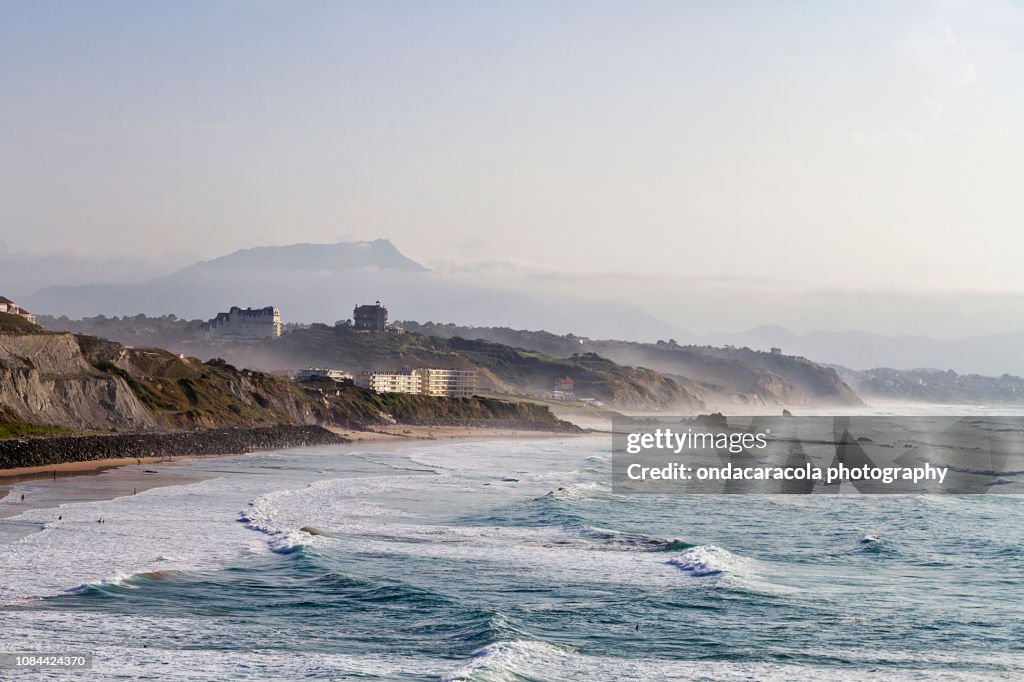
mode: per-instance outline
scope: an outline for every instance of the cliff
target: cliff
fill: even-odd
[[[100,371],[86,360],[75,336],[70,334],[0,334],[0,421],[56,426],[72,429],[142,429],[156,427],[159,422],[122,378]]]
[[[394,419],[411,423],[500,421],[551,430],[567,428],[545,408],[490,399],[379,395],[354,387],[328,391],[306,388],[285,378],[250,370],[240,370],[222,360],[203,362],[157,349],[136,349],[94,337],[57,333],[0,333],[0,437],[60,430],[79,432],[150,431],[269,427],[285,425],[329,425],[363,427]]]

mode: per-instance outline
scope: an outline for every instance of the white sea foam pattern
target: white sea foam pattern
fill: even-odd
[[[39,524],[41,530],[10,544],[0,545],[0,604],[54,595],[92,583],[116,582],[126,576],[145,572],[217,568],[245,556],[265,552],[266,544],[237,524],[218,520],[219,511],[225,508],[233,497],[240,500],[246,497],[232,480],[220,479],[182,486],[151,489],[140,494],[106,501],[64,505],[56,509],[38,509],[13,517],[11,521]]]
[[[987,679],[1024,677],[1024,654],[1012,644],[1020,609],[1009,596],[1024,588],[1024,511],[1014,499],[883,498],[673,497],[611,495],[603,439],[409,444],[404,449],[251,455],[202,483],[152,489],[134,496],[23,512],[9,522],[39,529],[0,547],[0,652],[42,647],[93,652],[99,679],[150,677],[195,680],[332,678],[486,680],[893,679]],[[218,470],[211,460],[179,465],[182,471]]]

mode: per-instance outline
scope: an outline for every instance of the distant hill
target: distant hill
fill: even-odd
[[[709,403],[737,403],[754,406],[859,406],[864,404],[854,390],[845,383],[833,369],[822,366],[803,357],[742,349],[699,346],[658,345],[608,341],[589,343],[585,346],[619,362],[627,362],[653,368],[668,375],[685,377],[694,383],[692,390]]]
[[[80,320],[44,317],[39,318],[48,329],[99,335],[133,345],[158,345],[202,357],[222,355],[237,364],[268,369],[328,365],[353,371],[434,366],[480,369],[483,388],[513,393],[550,391],[555,379],[566,375],[576,381],[578,394],[629,408],[662,409],[675,406],[687,411],[695,407],[729,407],[861,405],[860,399],[832,370],[803,358],[742,349],[635,343],[498,327],[476,327],[403,321],[407,334],[362,334],[344,325],[313,324],[309,329],[288,330],[281,339],[254,345],[206,346],[194,339],[199,323],[170,316],[158,318],[135,316],[123,318],[91,318]]]
[[[149,317],[142,314],[124,317],[116,316],[108,317],[104,315],[79,319],[71,319],[65,316],[57,317],[46,315],[37,316],[37,322],[48,331],[66,332],[103,338],[132,346],[149,347],[177,350],[195,339],[204,320],[184,320],[172,314],[158,317]]]
[[[858,331],[833,332],[815,331],[801,335],[777,326],[763,326],[739,333],[684,337],[688,343],[743,346],[761,350],[780,347],[788,354],[805,356],[819,362],[839,365],[857,370],[885,367],[907,370],[923,367],[938,367],[964,373],[999,376],[1006,372],[1024,376],[1024,330],[984,336],[970,336],[952,342],[920,335],[888,336]]]
[[[710,405],[774,406],[842,405],[853,406],[863,404],[855,392],[841,380],[835,371],[801,357],[753,351],[746,348],[716,348],[708,346],[685,346],[672,342],[649,344],[611,340],[594,340],[570,335],[562,336],[548,332],[403,322],[408,329],[447,338],[462,337],[506,344],[535,351],[565,356],[583,352],[591,352],[626,365],[651,368],[678,380],[692,393]]]
[[[859,371],[836,366],[838,374],[861,395],[868,399],[902,402],[954,404],[1024,404],[1024,378],[1007,374],[995,377],[972,374],[959,374],[951,370],[924,369],[904,370],[881,368]]]
[[[236,304],[242,307],[274,305],[280,308],[285,322],[331,322],[350,318],[355,305],[380,300],[389,310],[392,319],[459,319],[475,325],[492,326],[505,324],[608,337],[627,335],[631,338],[652,340],[677,334],[675,328],[646,313],[625,305],[555,296],[536,297],[492,287],[470,280],[454,279],[428,269],[403,255],[387,240],[367,242],[278,246],[248,249],[184,268],[172,274],[131,285],[98,284],[50,287],[19,298],[36,313],[57,317],[164,315],[172,313],[187,318],[208,319]]]
[[[552,390],[556,379],[567,377],[574,380],[578,396],[596,399],[620,408],[661,410],[676,409],[687,412],[704,407],[704,403],[679,381],[652,370],[625,366],[591,353],[583,353],[562,357],[485,341],[420,335],[415,333],[361,333],[349,326],[314,324],[309,328],[289,331],[279,339],[255,344],[208,347],[203,352],[217,352],[237,364],[265,368],[298,368],[308,366],[332,366],[355,372],[370,370],[395,370],[429,367],[476,369],[479,373],[479,385],[484,390],[515,394],[544,395]],[[188,352],[199,352],[197,346]]]

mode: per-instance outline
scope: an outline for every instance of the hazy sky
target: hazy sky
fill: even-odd
[[[62,2],[0,2],[0,250],[187,261],[253,245],[390,237],[408,256],[442,269],[468,262],[547,271],[632,274],[654,272],[681,277],[809,289],[1024,292],[1024,11],[1009,1],[683,2]]]

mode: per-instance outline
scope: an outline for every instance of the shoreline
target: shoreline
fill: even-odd
[[[430,441],[477,438],[489,439],[534,438],[586,435],[587,431],[497,428],[470,426],[435,426],[398,424],[371,430],[361,430],[338,427],[317,427],[337,437],[336,444],[379,443],[425,440]],[[329,441],[309,444],[281,445],[268,444],[240,451],[110,457],[69,461],[18,467],[0,468],[0,501],[11,484],[27,479],[39,479],[51,474],[58,477],[64,477],[133,465],[189,461],[193,459],[241,455],[255,452],[313,445],[331,444]],[[61,438],[114,438],[118,436],[79,436]],[[49,438],[31,439],[41,444],[53,440]],[[146,436],[156,436],[161,434],[146,434]]]
[[[345,443],[346,439],[319,426],[297,425],[279,425],[261,427],[208,429],[193,431],[178,431],[97,435],[60,436],[23,439],[9,439],[0,441],[0,476],[5,476],[54,471],[59,467],[84,465],[88,468],[95,468],[97,462],[128,459],[130,463],[152,458],[160,459],[179,456],[199,456],[241,454],[261,450]]]
[[[530,438],[586,435],[587,431],[571,431],[519,428],[447,425],[443,426],[398,424],[370,430],[359,430],[336,427],[324,427],[333,433],[354,442],[396,442],[408,440],[435,440],[477,438],[497,439],[514,438]]]
[[[204,458],[235,455],[247,453],[224,453],[216,455],[181,455],[130,457],[125,457],[67,462],[45,465],[0,469],[0,491],[9,483],[18,482],[10,479],[37,479],[46,478],[45,474],[56,474],[63,476],[91,472],[132,465],[189,461],[198,457]]]

